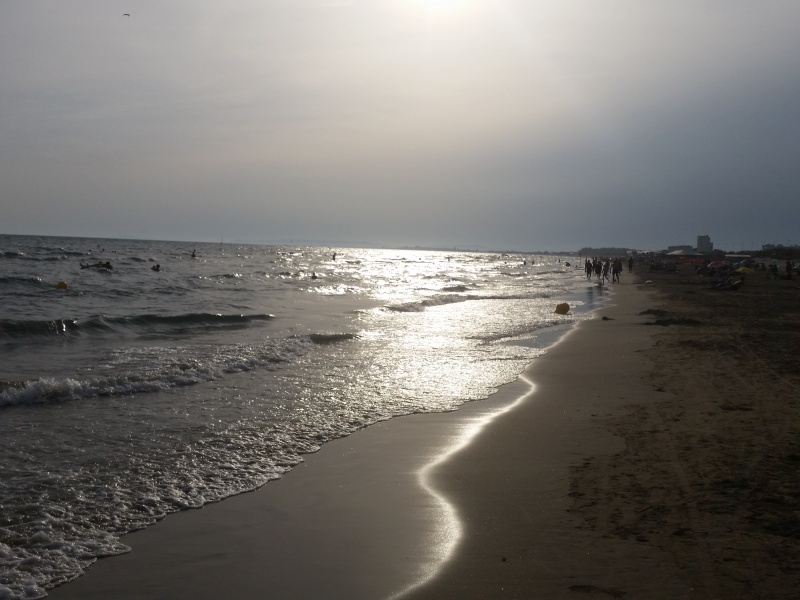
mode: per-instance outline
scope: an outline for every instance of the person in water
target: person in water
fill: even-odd
[[[196,249],[193,249],[193,251],[191,255],[192,258],[196,258]]]
[[[81,263],[81,269],[92,268],[96,268],[113,269],[113,267],[109,261],[104,262],[106,263],[99,262],[94,264],[85,264]]]
[[[160,264],[157,264],[153,266],[150,268],[154,271],[159,272],[161,268],[160,269]]]

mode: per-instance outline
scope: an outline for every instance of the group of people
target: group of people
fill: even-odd
[[[776,279],[784,279],[791,280],[794,269],[793,261],[787,259],[784,266],[784,272],[780,274],[778,266],[776,263],[771,263],[767,268],[768,273],[768,277]]]
[[[608,258],[604,260],[597,258],[590,259],[588,257],[585,262],[585,271],[587,279],[591,280],[593,275],[601,285],[608,280],[609,273],[611,273],[611,283],[617,283],[621,281],[620,277],[623,270],[623,262],[621,258],[612,259]],[[628,263],[628,271],[632,273],[633,267],[633,258],[629,256]]]
[[[93,264],[87,263],[81,263],[80,265],[81,269],[92,268],[104,269],[109,270],[113,269],[113,267],[109,261],[104,262],[98,262]],[[152,271],[161,272],[161,267],[158,263],[150,267]],[[193,250],[191,254],[191,258],[197,258],[196,251],[197,250]],[[336,256],[334,252],[334,261]]]

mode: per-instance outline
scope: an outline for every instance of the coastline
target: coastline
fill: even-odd
[[[653,367],[645,353],[653,346],[652,329],[641,326],[645,318],[638,314],[653,305],[652,288],[631,284],[630,274],[623,284],[613,286],[611,303],[600,308],[598,318],[582,323],[546,354],[533,361],[522,376],[535,383],[535,392],[511,413],[504,414],[484,434],[434,475],[444,494],[456,499],[467,532],[455,560],[443,566],[439,576],[403,600],[465,598],[572,598],[587,594],[609,597],[658,598],[668,599],[693,597],[692,582],[669,554],[638,539],[624,539],[585,526],[585,519],[573,507],[579,494],[570,483],[573,471],[599,457],[610,458],[624,449],[623,441],[608,430],[607,423],[629,412],[631,404],[646,402],[653,392],[646,375]],[[615,485],[610,478],[600,483],[607,487]]]
[[[797,284],[753,282],[744,295],[709,291],[708,281],[680,272],[669,275],[639,273],[654,284],[633,284],[628,274],[594,319],[581,323],[489,400],[467,404],[452,413],[414,415],[383,422],[326,445],[283,478],[255,492],[170,517],[155,526],[124,538],[134,552],[98,561],[82,578],[51,591],[52,598],[104,598],[323,597],[335,599],[560,598],[791,598],[800,582],[800,547],[796,513],[800,491],[795,469],[800,451],[797,374],[787,372],[798,346]],[[755,377],[740,376],[729,386],[741,346],[729,346],[743,335],[758,347],[745,354],[749,361],[763,351]],[[454,450],[466,427],[477,427],[468,444]],[[448,532],[449,514],[457,514],[460,532]],[[455,537],[459,541],[443,564],[438,563]],[[427,484],[446,504],[420,486],[420,471]],[[741,324],[746,312],[752,327]]]
[[[555,528],[554,519],[564,511],[569,492],[569,468],[589,456],[617,451],[620,442],[597,425],[581,390],[598,399],[595,368],[606,369],[609,357],[629,354],[648,343],[650,333],[639,326],[630,302],[643,301],[636,286],[622,285],[629,289],[598,309],[613,320],[592,319],[577,326],[527,368],[524,374],[487,400],[467,404],[452,413],[413,415],[382,422],[326,445],[285,476],[258,490],[195,510],[170,515],[157,525],[123,537],[131,553],[99,560],[83,576],[50,592],[50,598],[176,598],[251,597],[267,592],[274,598],[312,597],[341,598],[487,597],[499,588],[545,592],[544,579],[562,591],[563,583],[613,589],[614,582],[596,574],[603,570],[595,555],[618,561],[654,560],[631,555],[630,547],[607,549],[603,539],[576,539],[574,521]],[[567,569],[562,581],[554,575],[557,566],[575,563],[576,545],[595,544],[590,560]],[[448,548],[455,538],[452,512],[457,513],[462,537],[455,548]],[[469,555],[477,540],[482,551],[493,549],[476,563]],[[526,576],[513,575],[514,584],[506,584],[508,572],[517,565]],[[593,363],[584,385],[574,376]],[[488,524],[494,541],[479,541]],[[464,446],[465,429],[480,428]],[[516,505],[524,527],[510,517]],[[419,484],[423,468],[431,490]],[[675,577],[671,572],[662,576],[662,586]],[[505,495],[509,488],[521,496],[515,500]],[[630,374],[618,385],[628,390]],[[629,372],[636,373],[641,366],[628,364]],[[583,579],[573,579],[575,573],[588,573]],[[533,570],[527,556],[540,567]],[[454,554],[442,565],[444,554]],[[606,405],[593,410],[612,410]]]
[[[133,551],[98,560],[79,578],[49,591],[48,598],[59,599],[122,599],[183,598],[197,600],[225,597],[324,598],[335,600],[390,598],[415,581],[425,580],[449,548],[453,523],[448,520],[448,506],[420,484],[420,472],[462,443],[465,433],[482,425],[526,395],[531,386],[520,380],[505,385],[489,399],[468,403],[453,412],[410,415],[381,422],[324,445],[320,451],[307,456],[287,474],[259,489],[193,510],[174,513],[154,525],[121,538]]]
[[[612,305],[598,311],[602,319],[585,322],[552,352],[534,361],[525,374],[537,383],[536,394],[507,420],[499,419],[496,426],[438,474],[441,482],[461,504],[469,535],[457,556],[432,583],[406,598],[575,598],[583,595],[612,598],[744,598],[770,600],[795,598],[800,582],[800,376],[795,363],[800,351],[800,281],[778,280],[758,272],[746,276],[743,285],[733,290],[721,288],[688,265],[671,272],[636,269],[643,286],[616,285]],[[549,429],[541,427],[534,420],[547,415]],[[490,463],[507,465],[506,472],[494,472]],[[543,465],[536,460],[550,450]]]

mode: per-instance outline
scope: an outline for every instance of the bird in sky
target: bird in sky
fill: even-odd
[[[130,17],[130,13],[124,13],[123,16],[126,17]]]

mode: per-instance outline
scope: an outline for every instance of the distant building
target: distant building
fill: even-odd
[[[703,254],[708,254],[713,252],[713,244],[710,239],[710,236],[706,235],[701,235],[697,237],[697,252]]]

